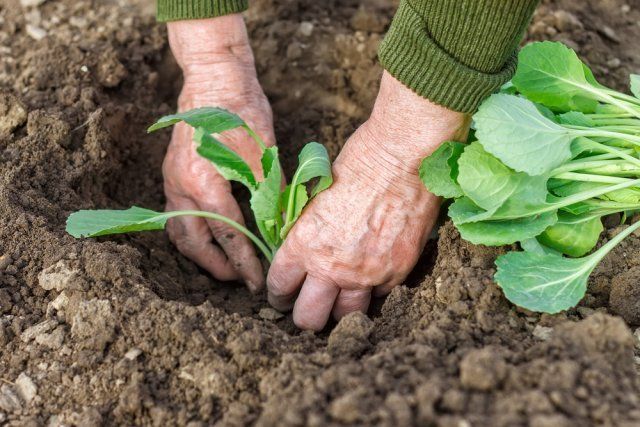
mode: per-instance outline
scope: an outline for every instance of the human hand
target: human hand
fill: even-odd
[[[223,107],[239,115],[259,134],[269,147],[275,144],[271,107],[257,79],[253,56],[242,17],[237,14],[210,19],[172,22],[167,25],[171,49],[184,74],[184,83],[178,102],[179,111],[205,106]],[[193,139],[193,130],[181,122],[175,126],[163,165],[164,188],[167,201],[166,210],[203,210],[218,213],[244,224],[240,208],[231,191],[231,184],[220,175],[212,164],[196,153]],[[242,279],[253,293],[264,287],[264,276],[261,264],[249,239],[238,231],[222,223],[194,217],[181,217],[169,220],[167,230],[171,240],[183,254],[211,273],[216,278],[223,281]],[[224,133],[219,139],[238,154],[249,164],[257,178],[262,177],[260,148],[241,128]]]
[[[346,144],[333,166],[334,184],[315,198],[292,229],[276,255],[267,278],[269,300],[273,306],[281,310],[290,309],[295,300],[293,311],[294,322],[302,329],[321,330],[332,313],[338,319],[350,312],[367,310],[372,293],[382,296],[403,281],[416,263],[438,214],[440,200],[428,192],[419,178],[418,170],[421,160],[435,150],[439,144],[447,140],[464,138],[468,129],[468,117],[432,103],[420,97],[385,72],[371,118],[358,129]]]

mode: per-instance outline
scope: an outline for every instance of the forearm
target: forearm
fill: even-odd
[[[421,96],[450,109],[462,112],[473,112],[481,101],[511,78],[515,70],[517,47],[539,0],[402,0],[391,27],[380,49],[380,61],[387,71]]]

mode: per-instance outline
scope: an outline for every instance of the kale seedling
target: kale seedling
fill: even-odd
[[[447,142],[422,162],[420,172],[423,182],[434,194],[455,199],[449,209],[449,215],[463,238],[473,243],[495,246],[520,243],[525,252],[511,252],[498,258],[495,278],[509,300],[530,310],[555,313],[575,306],[585,295],[589,275],[604,256],[626,237],[640,227],[637,221],[590,255],[585,256],[596,247],[603,228],[601,217],[620,212],[624,218],[631,212],[640,211],[640,88],[640,76],[631,75],[632,96],[613,91],[599,84],[588,67],[567,47],[559,43],[544,42],[531,44],[522,49],[516,74],[510,84],[484,102],[474,116],[475,140],[468,144]]]
[[[149,132],[170,126],[182,121],[195,128],[194,137],[198,154],[209,160],[226,179],[239,182],[249,189],[251,196],[250,203],[261,238],[237,222],[216,213],[195,210],[159,212],[134,206],[126,210],[82,210],[69,215],[66,228],[67,232],[75,237],[91,237],[122,233],[163,229],[168,219],[179,216],[196,216],[223,222],[246,235],[261,251],[270,262],[309,200],[332,184],[331,166],[327,151],[321,144],[311,142],[304,146],[299,155],[299,164],[291,182],[282,190],[284,177],[279,160],[277,147],[266,147],[261,138],[237,115],[220,108],[205,107],[163,117],[148,129]],[[247,164],[239,155],[216,139],[216,134],[242,127],[262,150],[261,161],[265,178],[259,183]],[[309,194],[307,183],[315,178],[319,178]]]

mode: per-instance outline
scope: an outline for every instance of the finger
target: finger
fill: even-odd
[[[342,289],[338,295],[335,302],[332,313],[335,319],[339,320],[347,314],[358,311],[366,313],[371,299],[371,289],[355,290],[348,290]]]
[[[250,240],[243,233],[228,225],[219,221],[207,220],[212,235],[222,248],[226,254],[234,268],[239,274],[244,281],[251,292],[255,293],[264,288],[265,280],[262,265],[256,254],[255,250]],[[217,213],[244,225],[244,222],[240,208],[230,192],[222,196],[218,196],[215,204],[209,204],[205,202],[199,202],[201,209],[208,211]]]
[[[278,251],[269,270],[267,278],[268,300],[271,305],[278,310],[283,311],[287,311],[291,309],[299,289],[305,278],[306,273],[302,265],[296,261],[296,258],[291,256],[289,247],[286,240],[285,243]]]
[[[293,321],[300,329],[319,331],[324,327],[331,313],[334,303],[339,292],[339,288],[335,285],[308,275],[295,302],[293,313]]]
[[[207,224],[203,219],[195,217],[185,217],[171,218],[167,224],[167,231],[170,239],[176,246],[181,253],[209,272],[216,279],[223,281],[237,280],[239,276],[227,257],[221,249],[212,243],[212,236]],[[196,209],[196,205],[189,201],[185,200],[177,204],[167,204],[167,210],[187,210]]]
[[[374,287],[372,292],[374,297],[380,297],[384,296],[388,294],[397,286],[401,284],[403,280],[395,279],[384,284]]]

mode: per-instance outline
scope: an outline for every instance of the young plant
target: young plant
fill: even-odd
[[[164,229],[168,219],[179,216],[196,216],[223,222],[246,235],[261,251],[270,263],[308,201],[332,184],[331,166],[327,151],[321,144],[311,142],[304,146],[298,157],[299,164],[291,182],[283,191],[284,177],[279,160],[277,147],[267,147],[259,136],[238,116],[224,109],[213,107],[205,107],[163,117],[147,130],[151,132],[183,122],[193,127],[197,153],[211,162],[221,175],[229,180],[239,182],[249,189],[251,195],[250,204],[261,239],[238,222],[215,213],[195,210],[159,212],[134,206],[126,210],[82,210],[69,215],[66,231],[75,237],[93,237],[113,234]],[[237,154],[218,140],[215,135],[240,127],[249,134],[262,151],[261,163],[264,171],[264,180],[258,181],[246,162]],[[308,193],[306,184],[318,177],[317,182]]]
[[[595,248],[603,228],[601,218],[606,215],[640,211],[640,99],[611,90],[599,84],[588,67],[567,47],[559,43],[544,42],[531,44],[522,49],[516,74],[511,84],[485,101],[474,116],[475,141],[468,144],[448,141],[422,162],[420,172],[422,180],[430,191],[443,197],[455,199],[449,209],[449,215],[463,238],[473,243],[495,246],[520,242],[524,252],[512,252],[498,258],[495,278],[509,300],[530,310],[555,313],[575,306],[585,295],[589,275],[602,258],[627,236],[640,226],[640,221],[633,224],[590,255],[584,256]],[[640,75],[631,77],[633,94],[640,95]]]

